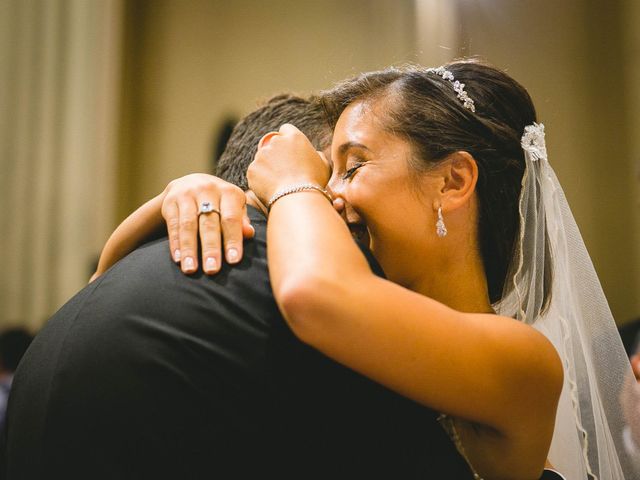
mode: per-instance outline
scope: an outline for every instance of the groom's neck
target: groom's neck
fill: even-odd
[[[251,190],[246,190],[245,193],[247,205],[252,206],[261,211],[266,218],[268,216],[268,212],[266,207],[257,197]]]

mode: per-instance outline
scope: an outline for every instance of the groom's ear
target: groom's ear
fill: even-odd
[[[478,167],[476,162],[472,155],[465,151],[458,151],[450,155],[442,164],[442,169],[443,181],[440,192],[443,211],[447,212],[451,212],[461,207],[469,206],[474,194],[478,178]]]
[[[324,151],[317,150],[317,152],[321,158],[328,169],[329,173],[329,177],[331,177],[333,170],[333,166],[331,162],[328,158]]]

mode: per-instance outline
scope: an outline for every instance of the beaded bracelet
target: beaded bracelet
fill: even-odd
[[[294,185],[278,191],[270,199],[267,204],[267,210],[270,210],[271,206],[279,199],[287,195],[304,191],[317,191],[321,193],[331,202],[333,202],[332,198],[326,190],[317,185],[309,183],[304,183],[302,184]]]

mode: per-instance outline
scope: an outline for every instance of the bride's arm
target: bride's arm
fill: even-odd
[[[482,438],[474,444],[473,428],[464,431],[465,447],[476,469],[489,477],[532,478],[541,473],[554,427],[555,409],[562,384],[562,369],[554,349],[545,337],[530,327],[508,318],[484,314],[465,314],[371,274],[362,255],[354,244],[347,228],[326,199],[315,190],[283,196],[273,204],[268,221],[268,256],[273,292],[284,316],[295,334],[302,340],[339,362],[415,401],[484,428]],[[298,183],[323,183],[322,175],[260,174],[260,162],[274,155],[282,166],[283,149],[275,144],[286,146],[289,129],[284,129],[282,136],[259,153],[249,175],[250,185],[263,201],[283,187]],[[271,187],[261,189],[254,183],[273,177]],[[304,153],[299,148],[293,156],[299,164]],[[485,457],[473,455],[481,450]],[[492,453],[500,458],[485,458]]]
[[[96,271],[92,276],[90,281],[95,280],[113,265],[141,244],[155,232],[162,227],[164,223],[161,212],[162,203],[164,194],[160,194],[147,202],[135,211],[121,223],[111,235],[107,241],[101,253]]]
[[[147,240],[153,234],[166,226],[172,258],[177,262],[181,262],[181,268],[184,273],[194,273],[198,267],[198,237],[201,244],[203,268],[207,274],[214,274],[220,269],[222,255],[221,250],[223,242],[228,263],[238,263],[242,257],[243,238],[252,238],[253,230],[247,216],[245,194],[241,189],[212,175],[204,174],[191,174],[170,182],[162,193],[147,202],[136,210],[119,225],[107,241],[101,253],[97,269],[90,281],[92,281],[125,256]],[[210,213],[198,218],[198,206],[203,200],[213,204],[220,213]],[[229,255],[230,250],[235,250],[235,256]],[[213,265],[206,260],[210,258],[214,259]]]
[[[533,478],[531,469],[543,467],[553,432],[555,409],[562,383],[562,372],[554,349],[542,335],[528,326],[508,318],[484,314],[464,314],[371,274],[364,259],[350,237],[348,230],[323,197],[313,191],[284,197],[273,205],[268,222],[268,257],[273,290],[284,317],[298,338],[339,362],[415,401],[468,422],[461,425],[465,447],[474,467],[489,478],[494,478],[482,464],[488,451],[501,451],[499,465],[517,478]],[[491,427],[475,438],[481,445],[474,445],[474,429],[470,424]],[[482,451],[483,456],[472,454]]]

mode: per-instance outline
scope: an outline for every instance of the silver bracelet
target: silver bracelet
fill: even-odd
[[[270,199],[267,204],[267,210],[270,210],[271,206],[279,199],[285,196],[290,194],[295,193],[306,191],[317,191],[321,193],[332,203],[333,201],[331,197],[327,191],[319,186],[314,184],[308,183],[302,183],[304,184],[293,185],[284,189],[277,191]]]

